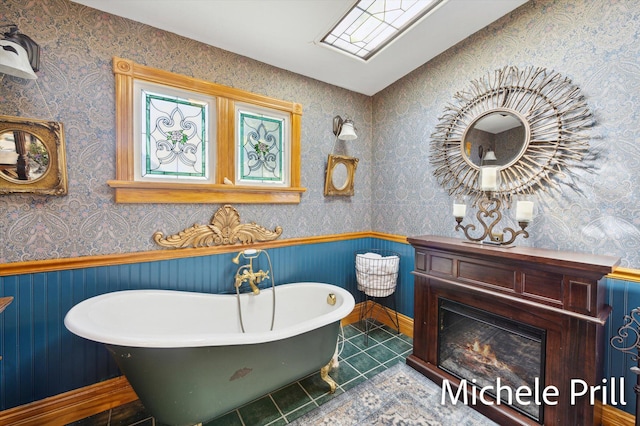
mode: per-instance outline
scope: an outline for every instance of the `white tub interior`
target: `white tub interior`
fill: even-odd
[[[65,326],[76,335],[99,342],[123,346],[168,348],[177,347],[216,346],[259,343],[287,338],[338,321],[351,313],[355,304],[353,297],[347,290],[333,285],[321,283],[291,283],[277,286],[274,330],[270,331],[273,300],[271,288],[263,290],[259,295],[241,294],[241,305],[245,334],[241,331],[236,296],[165,290],[133,290],[108,293],[88,299],[73,307],[65,317]],[[331,293],[336,294],[337,303],[333,306],[327,303],[327,296]]]

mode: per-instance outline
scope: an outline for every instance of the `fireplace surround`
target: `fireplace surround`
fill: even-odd
[[[534,394],[522,404],[504,404],[491,389],[480,399],[470,399],[469,405],[502,425],[590,425],[599,423],[598,405],[586,397],[572,399],[572,380],[579,380],[591,386],[601,384],[604,326],[611,309],[604,302],[604,286],[599,282],[620,260],[615,257],[518,247],[505,248],[471,243],[462,240],[434,236],[408,237],[415,250],[414,291],[414,350],[407,360],[408,364],[442,386],[443,396],[448,386],[470,394],[500,379],[514,387],[531,387]],[[455,324],[463,321],[477,322],[476,331],[471,327],[462,332],[466,340],[460,341]],[[511,345],[525,345],[526,357],[520,360],[509,355]],[[495,365],[489,368],[481,367],[484,357],[494,358]],[[541,397],[540,392],[551,389],[555,391],[548,400]],[[515,377],[506,370],[517,370]],[[499,336],[491,340],[486,333]]]

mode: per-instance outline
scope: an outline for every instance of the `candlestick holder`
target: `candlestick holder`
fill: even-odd
[[[493,197],[492,193],[485,193],[485,195],[477,201],[478,210],[476,217],[482,227],[483,231],[481,235],[476,237],[469,234],[476,230],[476,225],[472,224],[462,225],[464,218],[464,214],[454,216],[457,223],[455,230],[458,231],[462,230],[469,241],[481,243],[506,246],[513,243],[519,235],[527,239],[529,235],[526,229],[530,220],[522,220],[520,212],[517,213],[518,223],[521,229],[517,231],[509,227],[502,228],[502,232],[494,231],[494,227],[498,225],[502,219],[502,215],[501,210],[502,206],[502,202],[499,198]],[[509,234],[512,236],[507,240],[505,240],[505,234]]]

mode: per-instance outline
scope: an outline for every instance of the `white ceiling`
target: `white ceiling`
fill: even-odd
[[[508,113],[498,112],[500,113],[494,112],[485,116],[476,122],[473,127],[476,129],[495,134],[501,133],[510,129],[522,126],[522,123],[520,119]]]
[[[523,4],[528,0],[448,0],[404,35],[398,38],[370,60],[365,62],[321,45],[319,41],[356,2],[353,0],[73,0],[78,3],[143,23],[321,81],[367,95],[373,95],[452,46]]]

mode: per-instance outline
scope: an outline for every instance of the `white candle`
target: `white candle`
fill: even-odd
[[[533,208],[534,204],[532,201],[528,201],[518,200],[516,207],[516,220],[519,222],[531,222],[533,215]]]
[[[481,190],[486,191],[496,191],[498,188],[498,168],[494,166],[482,166],[480,173],[480,184]]]
[[[465,216],[466,212],[466,204],[453,203],[453,213],[454,217],[459,218],[461,218]]]

